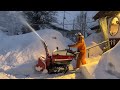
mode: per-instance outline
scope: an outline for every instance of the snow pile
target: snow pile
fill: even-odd
[[[99,62],[96,68],[95,73],[94,73],[96,78],[99,79],[115,79],[120,78],[120,54],[119,56],[120,50],[120,42],[118,42],[118,44],[113,48],[108,51],[102,55],[102,57]]]
[[[28,34],[12,36],[4,37],[4,40],[0,40],[1,44],[0,45],[0,63],[2,73],[3,71],[8,74],[17,75],[26,75],[26,76],[34,73],[34,65],[35,65],[38,58],[41,55],[45,56],[45,53],[44,48],[39,38],[32,32],[33,33],[28,33]],[[63,37],[62,34],[57,31],[51,29],[48,29],[44,30],[37,31],[37,32],[46,42],[48,46],[50,53],[53,53],[51,52],[57,48],[55,47],[59,47],[59,49],[65,49],[69,43],[71,43],[72,42],[68,39]],[[54,38],[55,37],[57,38]]]
[[[94,77],[94,72],[96,68],[97,64],[98,64],[101,57],[102,56],[98,56],[94,57],[88,58],[86,60],[87,62],[88,63],[82,66],[85,67],[87,71],[88,71],[90,75]]]
[[[91,42],[91,44],[88,48],[87,46],[87,49],[90,47],[95,46],[97,47],[92,48],[88,50],[90,51],[87,50],[87,55],[89,53],[90,58],[91,57],[95,57],[102,54],[103,52],[99,46],[96,46],[98,44],[94,42]]]
[[[0,31],[0,68],[0,78],[4,78],[9,79],[9,78],[13,79],[20,78],[30,78],[28,79],[37,78],[59,78],[61,79],[66,78],[73,79],[77,78],[76,76],[78,75],[78,77],[81,75],[75,74],[71,74],[64,76],[65,75],[58,76],[61,74],[55,75],[41,74],[36,72],[34,69],[35,64],[36,65],[38,57],[40,57],[40,55],[45,56],[45,51],[43,46],[38,36],[32,32],[27,34],[10,36],[5,35],[4,33]],[[47,45],[51,55],[52,51],[56,49],[56,47],[59,47],[60,51],[62,49],[66,49],[68,44],[69,44],[73,43],[68,39],[62,36],[62,34],[57,31],[50,29],[46,29],[44,30],[40,30],[36,32],[46,41]],[[20,20],[18,20],[22,18],[17,18],[19,14],[14,11],[10,11],[2,12],[1,10],[0,15],[0,30],[5,31],[11,31],[6,34],[12,35],[17,33],[15,32],[21,31],[22,26],[21,21],[24,19]],[[92,34],[85,40],[87,45],[87,47],[95,45],[103,39],[97,34]],[[90,50],[90,56],[96,56],[102,53],[100,47],[96,47]],[[89,68],[89,71],[93,72],[93,68],[95,68],[95,66],[96,62],[93,67]],[[91,61],[87,59],[88,66],[91,64],[89,63],[95,61],[92,59],[94,61]],[[74,63],[74,66],[76,61],[75,60],[71,63]],[[96,52],[96,55],[94,55],[94,52]]]
[[[94,33],[87,37],[85,40],[87,46],[91,45],[91,42],[99,43],[103,41],[104,39],[103,35],[100,31],[100,33]]]
[[[103,41],[102,33],[97,33],[99,34],[94,33],[92,34],[88,37],[85,39],[86,44],[87,48],[87,49],[91,47],[94,46]],[[90,57],[94,57],[102,54],[103,53],[102,49],[98,46],[95,47],[90,49],[89,51],[89,55]],[[88,54],[88,50],[87,50],[87,54]]]

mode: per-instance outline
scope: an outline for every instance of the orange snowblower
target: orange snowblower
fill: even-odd
[[[36,64],[35,69],[40,72],[44,71],[46,69],[50,75],[51,74],[63,73],[67,73],[65,72],[69,71],[69,66],[71,61],[75,59],[76,59],[76,57],[79,52],[73,51],[69,48],[69,49],[62,50],[58,50],[58,46],[56,49],[56,51],[53,51],[52,55],[49,54],[47,46],[45,42],[43,40],[42,42],[43,44],[45,49],[46,55],[46,57],[44,57],[40,56],[38,59],[38,63]]]

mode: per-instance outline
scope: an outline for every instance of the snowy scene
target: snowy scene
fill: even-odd
[[[0,79],[120,79],[120,41],[119,43],[120,37],[120,12],[118,11],[0,11]]]

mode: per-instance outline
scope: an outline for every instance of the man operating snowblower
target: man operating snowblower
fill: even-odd
[[[86,64],[86,59],[85,61],[86,55],[86,45],[84,40],[84,36],[80,33],[78,33],[76,34],[77,38],[77,42],[76,43],[72,45],[68,45],[68,47],[73,47],[77,48],[78,52],[80,52],[77,58],[76,67],[73,69],[79,69],[81,66],[82,65]]]

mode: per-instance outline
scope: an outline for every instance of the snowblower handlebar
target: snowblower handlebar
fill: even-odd
[[[67,50],[66,48],[67,52],[72,53],[76,58],[80,52],[76,51],[73,51],[71,48],[71,46],[70,48],[68,44],[68,48]]]

